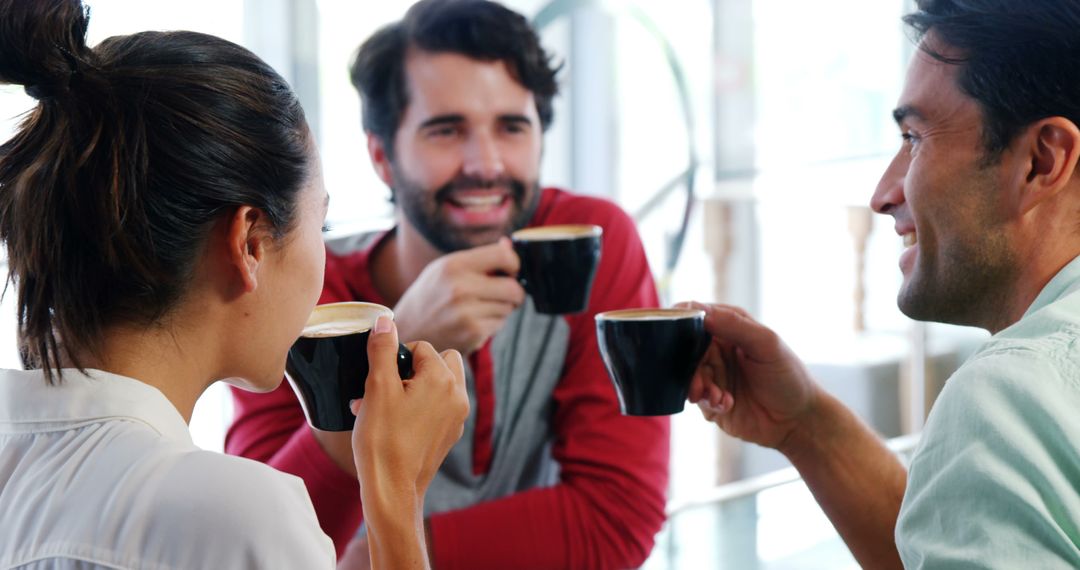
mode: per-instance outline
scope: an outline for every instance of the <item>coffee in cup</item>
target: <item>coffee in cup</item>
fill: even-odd
[[[349,407],[350,400],[364,397],[364,388],[369,369],[367,343],[371,330],[379,316],[394,317],[390,309],[379,304],[359,302],[345,302],[320,305],[314,308],[301,335],[289,350],[286,366],[286,377],[296,393],[310,425],[322,431],[351,431],[356,420]],[[403,345],[399,345],[397,360],[399,374],[403,380],[412,377],[412,353]]]
[[[704,330],[704,311],[693,309],[619,309],[596,315],[597,339],[602,358],[619,397],[623,415],[642,416],[670,415],[682,411],[689,392],[689,385],[694,373],[710,342],[710,337]]]
[[[537,312],[547,314],[569,314],[583,312],[587,306],[592,285],[600,259],[602,228],[594,225],[553,225],[528,228],[516,231],[511,236],[514,248],[521,262],[518,280],[532,299]]]

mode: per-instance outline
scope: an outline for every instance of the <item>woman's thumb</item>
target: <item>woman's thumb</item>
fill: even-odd
[[[398,343],[398,336],[396,327],[391,318],[386,316],[379,316],[372,330],[367,342],[367,348],[369,364],[369,372],[365,390],[371,390],[373,385],[386,381],[400,383],[397,363]]]

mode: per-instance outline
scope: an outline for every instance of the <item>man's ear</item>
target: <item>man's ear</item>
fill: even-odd
[[[241,206],[227,219],[226,236],[227,258],[229,266],[236,270],[245,293],[253,292],[257,287],[257,278],[259,266],[263,262],[272,237],[266,229],[269,225],[265,215],[261,210],[248,206]]]
[[[385,143],[382,138],[368,131],[367,136],[367,146],[371,162],[377,174],[380,178],[388,187],[393,188],[394,186],[392,169],[386,148]]]
[[[1029,167],[1025,180],[1025,187],[1020,200],[1021,211],[1026,212],[1066,188],[1075,175],[1080,153],[1080,130],[1075,123],[1063,117],[1049,117],[1036,122],[1026,130],[1027,148]]]

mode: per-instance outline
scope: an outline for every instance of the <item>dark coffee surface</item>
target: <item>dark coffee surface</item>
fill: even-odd
[[[703,318],[697,315],[692,317],[672,318],[657,318],[653,316],[638,318],[597,319],[598,342],[606,366],[619,394],[624,415],[667,415],[682,412],[688,393],[690,380],[709,343],[709,336],[705,333]]]

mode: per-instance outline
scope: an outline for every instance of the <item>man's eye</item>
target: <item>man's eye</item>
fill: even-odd
[[[442,138],[451,137],[457,134],[458,130],[456,127],[446,126],[448,127],[443,127],[432,129],[428,131],[428,136],[435,138]]]

